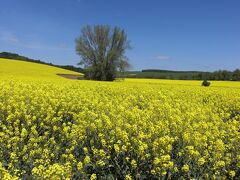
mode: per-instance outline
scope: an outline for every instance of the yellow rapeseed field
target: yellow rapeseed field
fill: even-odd
[[[24,79],[30,79],[34,78],[41,79],[47,79],[45,78],[52,79],[62,79],[62,77],[55,75],[58,74],[74,74],[78,75],[79,73],[63,69],[55,67],[42,64],[25,62],[26,61],[12,60],[1,58],[0,58],[0,77],[2,78],[7,77],[5,78]]]
[[[56,72],[52,67],[42,73],[37,72],[42,68],[31,69],[32,63],[17,62],[24,66],[16,65],[15,70],[0,60],[0,179],[18,179],[22,178],[51,179],[134,179],[232,179],[240,177],[240,87],[239,82],[212,82],[211,87],[202,87],[200,81],[179,81],[163,80],[129,79],[114,82],[74,81],[55,76]]]

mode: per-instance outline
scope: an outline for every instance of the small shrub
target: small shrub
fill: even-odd
[[[202,83],[202,86],[210,86],[210,82],[206,80],[205,79]]]

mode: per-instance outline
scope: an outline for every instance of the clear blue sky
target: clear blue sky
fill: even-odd
[[[0,0],[0,51],[6,51],[15,52],[32,58],[39,59],[58,64],[77,64],[80,58],[75,52],[75,38],[80,35],[80,30],[84,25],[103,24],[107,24],[124,28],[127,33],[133,49],[126,53],[129,58],[134,70],[140,70],[146,68],[152,68],[176,70],[211,70],[225,69],[232,70],[240,67],[240,0]]]

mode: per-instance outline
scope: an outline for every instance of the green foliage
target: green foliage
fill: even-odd
[[[81,55],[81,60],[79,64],[85,66],[85,78],[95,80],[108,81],[112,81],[116,78],[119,71],[123,71],[130,66],[127,60],[127,58],[124,54],[126,49],[130,48],[129,42],[127,40],[127,35],[123,30],[118,27],[111,28],[110,26],[106,25],[101,25],[89,26],[90,25],[83,27],[81,33],[80,37],[76,39],[76,48],[77,54]]]
[[[124,77],[133,78],[147,78],[162,79],[166,79],[185,80],[202,80],[207,79],[212,80],[231,81],[240,81],[240,70],[238,69],[237,69],[234,71],[220,70],[212,72],[192,71],[172,71],[168,70],[148,69],[144,69],[146,70],[138,71],[131,71],[125,72]]]
[[[205,79],[202,83],[202,86],[210,86],[210,82],[206,80]]]
[[[236,81],[240,81],[240,69],[235,69],[237,70],[233,71],[232,80]]]

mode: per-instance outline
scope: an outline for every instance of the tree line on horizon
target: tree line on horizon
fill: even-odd
[[[233,71],[223,70],[219,70],[212,72],[203,72],[198,74],[198,77],[202,79],[215,80],[223,80],[223,81],[227,80],[236,81],[240,81],[240,69],[236,69]]]
[[[169,70],[151,69],[143,69],[142,72],[151,72],[168,73],[182,73],[184,74],[185,72],[185,76],[182,76],[182,77],[194,79],[204,80],[208,79],[209,80],[226,80],[239,81],[240,79],[240,68],[239,70],[238,68],[233,71],[225,70],[217,70],[212,72],[206,71],[177,71]],[[190,77],[186,76],[186,74],[192,75]]]
[[[169,70],[151,69],[145,69],[141,71],[137,71],[127,72],[124,74],[124,77],[129,78],[146,78],[165,79],[185,80],[213,80],[232,81],[240,81],[240,69],[237,69],[233,71],[223,70],[219,70],[211,72],[195,71],[177,71]]]

